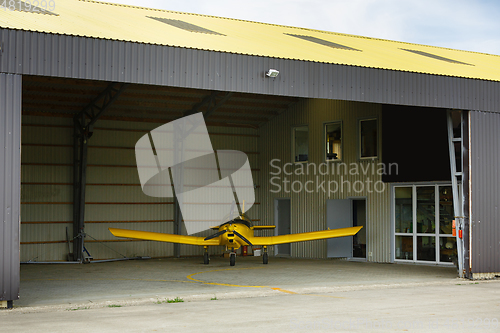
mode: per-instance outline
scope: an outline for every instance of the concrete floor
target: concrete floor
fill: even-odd
[[[200,258],[127,261],[80,265],[22,265],[21,270],[21,299],[14,302],[14,309],[0,311],[0,326],[2,330],[29,332],[101,331],[105,332],[198,331],[215,332],[232,327],[252,331],[256,329],[272,332],[277,331],[406,331],[468,331],[472,328],[480,328],[484,331],[499,332],[500,308],[500,281],[474,282],[457,278],[455,268],[446,267],[392,264],[380,264],[334,260],[310,260],[271,258],[268,265],[263,265],[259,257],[238,257],[235,267],[230,267],[228,259],[212,258],[210,265],[203,265]],[[166,301],[179,297],[185,302],[172,304]]]
[[[49,305],[63,305],[93,303],[112,301],[119,304],[142,303],[151,300],[181,297],[188,299],[210,299],[216,294],[218,298],[251,297],[276,294],[282,292],[309,293],[385,287],[386,286],[454,283],[457,279],[456,269],[451,267],[381,264],[335,260],[311,260],[276,258],[271,258],[268,265],[263,265],[261,257],[238,257],[235,266],[231,267],[227,258],[211,258],[210,265],[204,265],[201,258],[159,259],[124,261],[91,264],[21,265],[21,299],[13,303],[18,307],[37,307]]]

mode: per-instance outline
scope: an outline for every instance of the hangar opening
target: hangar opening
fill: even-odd
[[[440,254],[450,252],[451,233],[431,228],[438,236],[421,235],[419,230],[408,228],[404,230],[415,234],[410,242],[397,223],[386,237],[392,248],[384,249],[371,235],[383,226],[382,221],[398,220],[403,188],[412,187],[418,192],[424,180],[427,190],[433,182],[437,192],[451,200],[450,170],[446,131],[446,110],[353,102],[306,99],[132,84],[119,86],[110,82],[23,76],[21,261],[26,262],[201,255],[203,249],[197,246],[114,238],[108,231],[108,227],[186,235],[186,230],[178,213],[173,198],[155,198],[144,195],[138,178],[134,147],[139,138],[158,126],[193,112],[203,112],[206,117],[212,143],[216,149],[231,149],[243,151],[249,156],[258,200],[249,214],[255,224],[267,224],[269,203],[288,204],[289,216],[277,215],[277,235],[340,227],[317,214],[305,219],[310,211],[323,211],[328,215],[328,200],[340,202],[347,195],[346,227],[363,226],[363,231],[358,235],[341,240],[328,240],[328,257],[362,258],[370,261],[421,260],[451,262],[449,255],[446,259]],[[277,247],[277,254],[298,257],[326,257],[321,240],[308,243],[284,244]],[[284,173],[290,172],[291,188],[276,192],[269,178],[272,173],[271,160],[280,155]],[[338,187],[329,193],[308,193],[308,180],[317,176]],[[421,253],[432,247],[435,251],[417,259],[405,252],[414,242]],[[396,172],[378,173],[379,164],[397,164]],[[294,120],[314,110],[316,119],[305,123]],[[432,217],[449,221],[453,211],[446,215],[438,208]],[[303,165],[315,172],[301,180],[300,169]],[[75,125],[83,114],[88,128],[80,131]],[[325,175],[319,174],[322,163],[327,163],[331,171]],[[222,254],[223,248],[209,247],[210,255]],[[83,246],[82,257],[74,256],[78,246]],[[338,218],[341,209],[334,209],[330,214]],[[263,230],[258,235],[271,235],[272,231]],[[88,140],[84,156],[82,140]],[[290,195],[288,200],[278,199],[280,195]],[[391,189],[390,184],[394,184],[389,200],[385,199]],[[199,236],[208,236],[213,233],[207,230]],[[436,197],[429,194],[427,202]],[[429,259],[434,254],[438,260]]]
[[[144,85],[118,85],[108,82],[26,76],[23,81],[23,96],[21,261],[27,262],[202,255],[202,248],[197,246],[114,238],[108,231],[108,227],[177,234],[187,234],[173,198],[155,198],[144,195],[138,178],[134,147],[139,138],[158,126],[193,112],[204,112],[214,148],[241,150],[249,156],[258,199],[249,216],[257,224],[267,224],[262,213],[275,201],[276,235],[362,225],[364,230],[354,237],[327,240],[328,257],[360,258],[372,261],[417,260],[446,263],[456,259],[456,251],[449,228],[453,215],[453,206],[442,209],[441,201],[429,192],[430,188],[451,203],[450,164],[446,128],[447,110],[391,105],[269,96]],[[426,220],[439,219],[445,231],[435,227],[427,228],[436,236],[422,235],[423,231],[412,226],[421,223],[404,218],[413,204],[419,215],[424,206],[421,196],[429,191],[425,202],[439,201],[435,212],[425,212]],[[298,257],[325,258],[325,248],[321,241],[276,246],[277,254]],[[272,178],[272,161],[278,155],[284,173],[277,176],[284,185],[276,194]],[[386,249],[371,235],[390,225],[395,224],[383,243],[394,245]],[[317,176],[336,188],[309,190],[308,183]],[[417,203],[401,204],[409,198],[401,193],[414,187]],[[304,123],[296,120],[314,110],[316,118]],[[210,256],[222,253],[224,248],[210,247]],[[308,215],[312,211],[324,212],[326,221],[316,214]],[[328,205],[345,201],[345,208]],[[320,174],[325,163],[329,170],[328,174]],[[74,127],[82,122],[87,125],[85,130]],[[271,235],[272,231],[263,230],[259,235]],[[111,88],[120,94],[107,96]],[[301,178],[304,166],[307,170],[306,179]],[[209,236],[213,232],[205,231],[198,236]],[[401,222],[412,225],[406,228],[400,227]],[[378,171],[381,165],[387,166],[384,172]],[[413,258],[413,252],[421,254],[419,258]],[[444,258],[451,249],[455,254]],[[81,257],[75,255],[82,246]],[[82,141],[87,141],[85,154]],[[290,196],[286,201],[281,195]]]

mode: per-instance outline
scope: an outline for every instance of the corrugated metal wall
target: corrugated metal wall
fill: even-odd
[[[2,47],[0,62],[0,72],[124,82],[264,94],[358,101],[419,106],[480,110],[498,112],[500,82],[488,81],[368,68],[271,58],[153,45],[31,32],[16,30],[0,29],[0,40]],[[270,68],[278,69],[280,73],[276,79],[267,79],[264,73]]]
[[[11,75],[0,73],[0,199],[0,289],[0,300],[12,301],[19,298],[20,274],[19,254],[20,184],[20,161],[21,119],[22,77],[18,75]]]
[[[158,123],[140,123],[102,120],[97,122],[94,133],[89,142],[85,224],[86,248],[95,259],[141,256],[161,257],[173,255],[173,245],[166,243],[117,239],[109,233],[108,227],[112,227],[169,233],[173,233],[173,198],[154,198],[146,196],[141,189],[136,167],[134,146],[138,139],[154,128],[158,127]],[[68,252],[68,245],[66,241],[66,227],[72,236],[72,218],[73,126],[71,118],[23,116],[22,197],[21,261],[36,260],[36,261],[65,260]],[[255,130],[218,127],[209,129],[214,149],[233,149],[247,152],[252,166],[254,178],[258,178],[258,153],[257,148],[258,136]],[[195,246],[181,246],[181,255],[194,255],[202,254],[203,249]],[[252,210],[252,218],[259,218],[258,204]],[[212,253],[221,253],[221,249],[213,248]],[[203,234],[209,235],[212,231],[207,231]]]
[[[472,273],[500,273],[500,217],[499,213],[500,203],[500,115],[486,112],[470,112],[471,141],[471,180],[472,190],[470,199],[472,203],[471,223],[472,237],[471,259],[472,263]]]
[[[374,117],[379,118],[379,136],[382,112],[381,105],[343,101],[311,99],[298,103],[287,112],[272,120],[260,129],[261,173],[260,183],[261,187],[262,217],[269,224],[274,224],[274,198],[290,197],[292,209],[291,233],[314,231],[326,229],[326,199],[343,199],[351,197],[366,197],[367,211],[367,225],[366,229],[367,245],[367,260],[379,262],[390,262],[390,189],[387,184],[381,194],[373,191],[374,183],[382,180],[376,164],[381,162],[380,156],[374,163],[358,160],[357,139],[357,126],[359,118]],[[291,127],[297,125],[309,125],[309,162],[318,166],[325,161],[324,123],[341,120],[343,125],[343,162],[348,166],[335,174],[323,175],[310,169],[309,175],[271,175],[279,171],[270,165],[272,159],[280,159],[272,164],[283,168],[284,164],[292,161],[291,150]],[[296,257],[326,258],[327,250],[325,240],[291,244],[291,254]],[[303,186],[308,181],[312,181],[308,193],[304,191],[285,193],[284,188],[278,193],[271,193],[279,188],[270,183],[271,177],[280,177],[274,183],[282,183],[285,177],[291,182],[300,182]],[[335,181],[339,184],[345,183],[344,189],[329,193],[326,184],[330,181]],[[364,187],[358,182],[356,186],[357,191],[353,188],[349,189],[348,183],[352,185],[358,181],[362,182]],[[368,176],[372,182],[371,187],[373,193],[368,193]],[[299,167],[288,167],[287,172],[295,172]],[[325,181],[325,191],[317,186]],[[338,162],[329,162],[330,167],[338,165]],[[356,175],[356,167],[350,163],[354,163],[360,168]],[[361,166],[367,170],[364,176]],[[295,189],[301,188],[297,183]],[[379,184],[379,190],[383,187]]]

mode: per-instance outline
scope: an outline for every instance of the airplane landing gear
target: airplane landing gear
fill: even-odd
[[[205,251],[204,252],[204,264],[209,264],[209,259],[208,248],[206,247],[204,247]]]
[[[268,257],[267,246],[264,246],[263,260],[263,264],[268,264]]]
[[[234,249],[230,254],[230,266],[234,266],[235,264],[236,252],[235,254]]]

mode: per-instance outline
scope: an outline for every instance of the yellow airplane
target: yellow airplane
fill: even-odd
[[[230,265],[235,266],[236,250],[242,246],[246,245],[255,246],[253,245],[262,246],[264,250],[263,257],[263,264],[268,264],[268,258],[267,247],[273,245],[305,241],[350,236],[355,235],[363,226],[301,233],[275,236],[261,237],[254,237],[254,230],[272,229],[276,226],[254,226],[251,221],[243,214],[234,219],[212,228],[219,232],[207,237],[201,237],[161,233],[111,228],[108,229],[114,236],[118,237],[166,242],[204,246],[204,264],[209,264],[208,246],[226,246],[226,250],[230,249]]]

